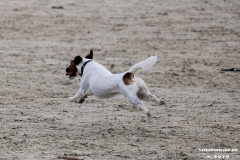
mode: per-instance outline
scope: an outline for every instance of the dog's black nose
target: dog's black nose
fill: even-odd
[[[67,68],[66,71],[67,72],[72,72],[72,69],[71,68]]]

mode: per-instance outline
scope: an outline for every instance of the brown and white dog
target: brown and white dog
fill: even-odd
[[[145,83],[141,78],[137,78],[134,74],[140,69],[147,70],[151,68],[155,64],[157,60],[157,56],[152,56],[145,60],[134,65],[127,71],[123,73],[117,74],[113,74],[103,66],[93,60],[93,51],[91,50],[89,55],[84,58],[80,56],[75,57],[75,59],[71,61],[71,65],[66,69],[66,76],[69,76],[70,79],[74,79],[78,74],[83,77],[80,83],[80,88],[77,93],[73,97],[69,97],[70,102],[83,103],[87,96],[93,95],[99,98],[110,98],[118,94],[122,94],[126,99],[128,101],[134,105],[139,107],[146,113],[149,118],[151,115],[147,108],[143,104],[140,100],[148,101],[152,101],[158,104],[164,104],[164,101],[159,100],[156,96],[151,94],[148,89]]]

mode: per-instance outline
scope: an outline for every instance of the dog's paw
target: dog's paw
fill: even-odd
[[[69,97],[69,101],[71,102],[74,102],[75,100],[75,98],[73,97]]]

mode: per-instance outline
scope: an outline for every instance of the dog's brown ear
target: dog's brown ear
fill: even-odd
[[[76,56],[74,60],[74,64],[77,65],[82,61],[82,57],[78,56]]]
[[[89,59],[93,59],[93,51],[91,49],[89,56],[88,54],[85,58]]]

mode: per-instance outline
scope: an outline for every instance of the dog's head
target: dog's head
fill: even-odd
[[[70,79],[74,79],[78,74],[78,69],[79,67],[77,66],[82,64],[80,63],[84,60],[83,59],[81,56],[77,56],[70,62],[70,66],[66,69],[66,76],[69,76]],[[93,52],[91,49],[89,56],[88,54],[85,58],[88,59],[93,59]]]

